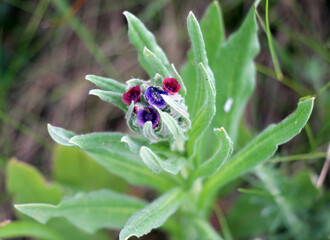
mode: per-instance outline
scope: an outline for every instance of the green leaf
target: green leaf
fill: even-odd
[[[168,69],[155,54],[146,47],[145,47],[143,51],[143,55],[145,58],[147,62],[148,62],[155,72],[165,77],[170,77],[171,75],[171,74]]]
[[[119,82],[113,79],[109,78],[92,75],[86,75],[86,80],[88,80],[92,82],[99,87],[107,91],[117,92],[122,94],[126,92],[126,88],[125,84]]]
[[[88,191],[106,188],[121,192],[125,191],[129,185],[125,181],[118,177],[110,173],[96,162],[80,150],[62,146],[58,145],[55,149],[53,153],[54,158],[52,170],[52,174],[54,179],[62,185],[71,188],[68,190],[81,191]]]
[[[57,204],[60,200],[62,196],[61,191],[57,185],[47,183],[45,179],[37,169],[32,166],[14,159],[11,159],[7,166],[7,188],[10,193],[14,195],[14,202],[17,203],[42,202],[46,203]]]
[[[189,118],[189,113],[187,111],[186,107],[181,105],[177,102],[170,96],[163,94],[161,94],[161,95],[166,103],[177,113],[185,120],[187,127],[185,128],[189,129],[191,126],[191,122]]]
[[[149,31],[139,19],[129,12],[125,11],[124,14],[127,20],[128,24],[128,35],[131,43],[135,46],[138,51],[139,55],[139,60],[142,66],[148,73],[151,78],[154,77],[157,72],[154,71],[148,62],[144,59],[143,55],[143,51],[145,47],[146,47],[156,55],[164,66],[169,70],[169,62],[164,52],[158,45],[153,34]]]
[[[196,151],[196,146],[198,142],[198,138],[200,138],[202,134],[208,127],[209,126],[216,111],[215,106],[215,93],[212,84],[212,77],[207,71],[204,67],[202,63],[199,64],[200,71],[203,77],[205,85],[206,95],[205,102],[203,106],[199,109],[199,112],[192,124],[192,127],[188,134],[189,138],[187,146],[188,154],[193,156]]]
[[[149,144],[149,141],[147,139],[143,139],[133,138],[129,136],[123,136],[120,141],[126,143],[132,153],[139,153],[139,151],[141,147]]]
[[[122,228],[129,217],[135,212],[145,206],[145,203],[139,199],[131,197],[108,190],[101,190],[89,193],[80,193],[71,198],[63,199],[58,205],[44,204],[39,203],[31,204],[23,204],[15,205],[15,208],[23,213],[28,215],[41,223],[45,223],[50,219],[56,217],[64,217],[76,226],[89,233],[92,233],[99,229],[104,228],[118,229]]]
[[[217,52],[225,38],[225,34],[224,23],[220,6],[218,1],[213,1],[209,6],[206,11],[201,21],[201,31],[202,31],[205,44],[205,48],[210,65],[215,63],[217,56],[216,57]]]
[[[134,214],[127,222],[125,226],[121,231],[119,236],[120,240],[126,240],[133,236],[139,237],[144,235],[148,233],[153,229],[162,226],[167,219],[173,214],[174,214],[183,201],[185,195],[180,188],[173,188],[140,211]]]
[[[150,142],[157,142],[161,140],[161,136],[155,134],[155,131],[152,126],[152,122],[150,121],[148,121],[144,124],[143,129],[143,135],[145,138],[150,140]]]
[[[140,152],[139,154],[143,161],[146,165],[148,167],[154,172],[157,174],[158,174],[163,171],[163,170],[159,163],[160,162],[162,161],[159,157],[148,148],[146,147],[141,147]]]
[[[205,77],[205,73],[202,71],[206,70],[208,75],[208,80],[214,87],[214,79],[213,74],[209,67],[205,47],[205,45],[200,27],[198,22],[196,18],[192,12],[190,12],[187,19],[187,23],[188,31],[190,38],[195,59],[196,65],[195,63],[196,73],[197,77],[195,82],[196,86],[195,92],[190,92],[190,94],[194,94],[195,98],[194,105],[190,110],[192,122],[197,117],[199,113],[199,109],[203,106],[207,97],[207,87],[204,83]],[[204,69],[201,69],[201,64]]]
[[[225,34],[224,30],[221,10],[218,2],[214,1],[214,2],[210,4],[206,11],[206,12],[201,21],[201,30],[205,44],[205,48],[210,65],[217,63],[216,56],[217,49],[220,47],[224,39]],[[196,66],[199,61],[195,60],[191,49],[188,53],[188,58],[186,63],[181,70],[181,74],[183,79],[186,84],[187,90],[186,103],[188,107],[189,112],[194,115],[192,112],[196,105],[196,98],[200,90],[197,86],[197,78],[195,70]],[[212,31],[209,30],[212,29]]]
[[[183,163],[182,158],[174,158],[166,160],[163,160],[153,152],[150,148],[143,146],[140,150],[140,155],[145,164],[157,174],[164,170],[165,171],[172,174],[178,174],[178,173],[181,169],[183,165]]]
[[[194,219],[193,223],[199,236],[199,239],[208,240],[223,240],[223,238],[211,227],[209,223],[201,219]]]
[[[73,144],[68,141],[71,139],[74,135],[75,137],[75,133],[72,132],[65,129],[53,126],[50,124],[47,125],[48,131],[53,140],[59,144],[66,146],[73,146]]]
[[[115,92],[102,90],[98,89],[94,89],[89,91],[89,94],[92,95],[98,96],[101,100],[112,103],[121,109],[125,111],[127,111],[128,105],[123,102],[122,100],[123,94]]]
[[[270,158],[277,150],[278,146],[290,140],[299,133],[309,119],[313,108],[314,98],[310,98],[299,103],[296,111],[278,124],[273,124],[269,126],[246,146],[221,167],[218,172],[207,180],[201,194],[200,205],[203,210],[207,210],[218,189],[226,183],[242,175],[264,161]]]
[[[184,152],[184,145],[186,138],[186,137],[183,131],[174,118],[167,113],[165,112],[160,111],[157,109],[163,122],[163,123],[168,129],[171,134],[171,147],[172,151]]]
[[[127,150],[127,146],[123,143],[121,142],[121,138],[126,135],[121,133],[113,132],[100,132],[96,133],[92,133],[73,136],[70,140],[70,144],[71,143],[77,146],[83,150],[102,148],[108,149],[112,151],[119,152],[125,151]]]
[[[214,129],[214,132],[220,140],[220,145],[218,151],[208,160],[201,165],[193,174],[194,178],[205,176],[209,176],[212,175],[219,170],[222,165],[228,160],[233,150],[233,144],[230,138],[224,128],[219,128],[221,129]]]
[[[47,226],[38,223],[26,221],[14,221],[16,222],[11,222],[2,226],[0,226],[0,239],[5,238],[11,238],[28,237],[40,239],[55,240],[63,240],[64,238],[60,233]]]
[[[216,106],[217,112],[215,117],[214,117],[212,126],[218,126],[219,122],[228,132],[234,143],[236,142],[236,138],[239,121],[245,108],[247,101],[254,89],[255,83],[255,68],[253,60],[259,51],[259,45],[257,37],[258,26],[255,17],[255,10],[253,6],[239,30],[236,32],[218,49],[215,61],[209,64],[214,73],[217,93],[216,94]]]
[[[132,154],[126,144],[120,142],[120,138],[118,136],[118,141],[115,148],[108,148],[113,145],[111,145],[109,138],[106,146],[103,146],[102,141],[97,140],[100,145],[97,145],[94,141],[93,149],[79,140],[79,135],[69,140],[74,147],[78,147],[78,145],[73,145],[77,140],[82,148],[86,147],[89,149],[82,149],[85,153],[91,157],[98,163],[111,173],[117,176],[121,177],[127,181],[132,184],[138,185],[142,185],[151,186],[159,190],[166,190],[172,186],[174,182],[167,176],[161,174],[157,175],[153,174],[143,163],[139,157],[139,156]],[[98,132],[93,134],[80,135],[85,139],[89,137],[95,138],[95,136],[98,136]],[[76,141],[71,140],[73,139]]]

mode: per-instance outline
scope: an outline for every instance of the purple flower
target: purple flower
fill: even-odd
[[[152,126],[153,128],[157,127],[159,120],[159,115],[157,111],[154,108],[150,107],[146,107],[138,111],[137,116],[139,125],[143,127],[144,125],[147,121],[151,121],[152,122]]]
[[[168,93],[159,88],[155,87],[149,87],[146,91],[144,96],[145,96],[149,104],[155,106],[159,108],[162,108],[166,106],[166,102],[164,100],[161,95],[162,94],[168,95]]]
[[[122,101],[127,104],[131,104],[131,103],[133,100],[135,104],[136,102],[140,101],[141,91],[139,86],[135,86],[133,87],[127,92],[123,94]]]
[[[163,82],[163,89],[167,91],[170,95],[173,95],[179,92],[181,88],[181,86],[175,78],[165,78]]]

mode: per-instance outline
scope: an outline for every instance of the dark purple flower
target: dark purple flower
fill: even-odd
[[[159,115],[157,111],[154,108],[150,107],[146,107],[138,111],[137,116],[139,125],[143,127],[144,125],[147,121],[151,121],[152,123],[152,127],[155,128],[158,124],[159,119]]]
[[[127,104],[131,104],[131,103],[133,100],[135,104],[136,102],[140,101],[141,91],[139,86],[135,86],[130,89],[130,90],[123,94],[122,101]]]
[[[166,102],[164,100],[161,95],[162,94],[168,95],[168,93],[159,88],[155,87],[149,87],[146,91],[144,96],[145,96],[149,104],[155,106],[159,108],[162,108],[166,106]]]
[[[181,86],[175,78],[165,78],[163,82],[163,89],[167,91],[170,95],[173,95],[179,92],[181,88]]]

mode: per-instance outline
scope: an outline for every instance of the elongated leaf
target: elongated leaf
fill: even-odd
[[[108,91],[117,92],[122,94],[126,92],[126,88],[125,84],[123,84],[115,80],[110,78],[102,77],[94,75],[86,75],[86,79],[92,82],[96,85],[104,90]]]
[[[201,26],[200,26],[204,41],[206,46],[205,46],[210,66],[217,62],[215,58],[216,53],[220,47],[224,39],[225,34],[224,31],[221,9],[217,1],[213,1],[207,9],[206,12],[201,21]],[[196,107],[196,97],[200,90],[197,86],[197,78],[196,73],[194,70],[199,62],[195,58],[191,49],[188,53],[188,58],[186,63],[181,70],[181,75],[183,79],[186,84],[187,90],[186,103],[188,107],[189,112],[192,114],[193,109]],[[209,30],[212,29],[212,31]]]
[[[143,55],[145,58],[147,62],[148,62],[155,72],[165,77],[170,77],[171,75],[171,74],[168,69],[155,54],[146,47],[145,47],[143,51]]]
[[[192,47],[193,52],[196,64],[195,63],[196,73],[196,83],[195,81],[196,87],[195,92],[191,92],[190,94],[194,94],[195,97],[194,106],[193,108],[190,108],[190,113],[192,121],[194,121],[200,109],[203,105],[207,96],[206,89],[204,85],[203,76],[201,73],[201,70],[198,64],[202,64],[203,66],[208,68],[208,61],[205,48],[205,45],[200,27],[198,22],[196,18],[192,12],[190,12],[187,19],[187,24],[189,36],[191,41]]]
[[[10,193],[14,196],[14,202],[17,203],[42,202],[46,203],[57,204],[60,200],[62,196],[61,190],[58,186],[54,184],[48,183],[46,181],[39,171],[34,167],[26,163],[18,161],[15,159],[11,159],[7,166],[7,188]]]
[[[126,157],[121,154],[108,151],[104,149],[98,150],[92,150],[84,151],[96,161],[110,172],[125,179],[130,183],[134,185],[141,185],[150,186],[156,189],[164,191],[175,184],[172,179],[166,176],[161,174],[157,175],[153,173],[142,163],[141,159],[137,156],[134,158],[130,157]]]
[[[170,96],[162,94],[162,96],[165,101],[168,105],[172,107],[172,109],[182,117],[185,121],[187,125],[186,129],[187,128],[188,130],[191,126],[191,122],[189,118],[189,113],[187,111],[186,107],[181,105],[178,103]]]
[[[139,19],[129,12],[125,11],[124,14],[127,20],[128,24],[128,35],[131,43],[135,46],[138,51],[139,55],[139,60],[142,66],[148,73],[151,78],[155,76],[156,72],[152,68],[148,62],[144,59],[143,55],[143,51],[145,47],[151,50],[169,70],[169,62],[164,52],[158,45],[153,34],[149,31]]]
[[[138,153],[141,147],[149,144],[149,141],[146,139],[141,139],[133,138],[129,136],[123,136],[120,141],[126,143],[128,146],[131,152],[136,153]]]
[[[157,174],[164,170],[165,171],[172,174],[178,174],[178,173],[181,169],[183,165],[183,161],[182,158],[174,158],[166,160],[163,160],[149,148],[144,146],[140,148],[140,155],[145,164]]]
[[[159,111],[159,113],[164,125],[166,126],[171,134],[171,149],[174,151],[184,152],[184,145],[186,138],[186,137],[183,131],[174,118],[168,114],[169,113]]]
[[[39,239],[56,240],[63,240],[64,238],[60,233],[47,226],[38,223],[26,221],[16,221],[7,224],[2,227],[0,227],[0,239],[5,238],[9,238],[30,237]]]
[[[71,138],[69,141],[73,144],[84,150],[94,149],[101,148],[105,148],[117,152],[126,151],[127,149],[126,145],[120,142],[121,138],[125,135],[124,134],[116,132],[100,132],[96,133],[92,133],[88,134],[77,135]]]
[[[223,240],[223,238],[211,227],[209,223],[201,219],[194,219],[194,221],[193,222],[199,236],[199,239],[208,240]]]
[[[125,226],[121,231],[119,236],[120,240],[126,240],[133,236],[139,237],[149,233],[152,229],[157,228],[164,224],[165,221],[176,211],[183,201],[185,195],[180,188],[174,188],[163,195],[140,211],[134,214],[127,222]]]
[[[105,168],[111,173],[120,177],[132,184],[138,185],[142,185],[151,186],[157,189],[164,191],[173,186],[173,180],[168,177],[161,174],[157,175],[153,174],[143,163],[139,157],[139,156],[131,154],[129,149],[125,143],[120,143],[120,138],[117,143],[121,145],[119,151],[109,148],[111,144],[106,147],[102,146],[102,141],[100,146],[95,146],[95,149],[81,149],[86,153],[94,159],[98,163]],[[50,126],[51,131],[54,127]],[[86,136],[85,134],[84,138],[88,137]],[[92,134],[88,136],[93,136]],[[78,145],[73,145],[76,147]]]
[[[193,155],[194,151],[196,152],[196,147],[195,147],[198,141],[198,139],[211,123],[212,119],[213,118],[216,111],[215,106],[215,93],[212,84],[212,77],[207,71],[204,67],[202,63],[200,63],[199,66],[200,67],[200,71],[204,79],[205,88],[207,92],[206,93],[206,97],[204,105],[200,108],[199,112],[192,124],[192,127],[188,134],[189,134],[189,139],[187,147],[188,153],[189,155]]]
[[[221,143],[218,151],[208,160],[201,165],[196,171],[193,175],[196,177],[207,176],[213,175],[216,171],[218,171],[223,164],[228,160],[233,150],[233,144],[230,138],[224,128],[219,128],[221,129],[214,129],[214,133],[219,137]]]
[[[218,1],[213,1],[209,6],[206,11],[201,21],[200,25],[204,40],[208,60],[210,65],[215,63],[216,56],[217,52],[225,38],[225,34],[224,23],[220,6]]]
[[[254,89],[255,83],[255,68],[253,60],[259,51],[259,45],[257,37],[257,32],[258,28],[255,17],[255,10],[253,6],[239,30],[232,35],[218,50],[215,61],[210,65],[214,73],[217,93],[216,94],[216,105],[217,113],[213,121],[213,126],[217,126],[219,123],[227,130],[229,135],[235,144],[239,121],[241,117],[247,101]]]
[[[290,140],[299,133],[309,119],[313,108],[314,98],[310,98],[300,102],[296,111],[285,119],[276,125],[274,124],[269,126],[259,135],[246,146],[219,169],[219,171],[208,180],[206,182],[202,191],[200,205],[205,210],[208,208],[211,201],[219,188],[228,182],[250,170],[262,162],[270,158],[277,150],[278,146]]]
[[[120,93],[110,91],[106,91],[97,89],[94,89],[89,91],[89,94],[92,95],[98,96],[101,100],[112,103],[120,108],[125,111],[127,111],[127,104],[125,104],[122,100],[123,95]]]
[[[148,121],[144,124],[143,129],[143,135],[145,138],[150,140],[150,142],[157,142],[161,140],[161,137],[155,134],[155,132],[153,128],[152,127],[152,122],[150,121]]]
[[[89,193],[80,193],[73,197],[62,200],[58,205],[42,204],[23,204],[15,205],[16,209],[42,223],[46,223],[50,219],[56,217],[64,217],[81,229],[89,233],[92,233],[101,228],[107,228],[118,229],[122,228],[127,220],[131,215],[145,206],[145,202],[139,199],[131,197],[108,190],[101,190]]]
[[[66,146],[73,146],[73,144],[68,141],[71,139],[74,135],[75,137],[75,133],[65,129],[53,126],[50,124],[47,125],[48,131],[53,140],[59,144]]]
[[[164,170],[162,168],[159,163],[161,161],[162,161],[159,157],[148,148],[146,147],[141,147],[140,152],[140,156],[145,164],[154,172],[157,174]]]

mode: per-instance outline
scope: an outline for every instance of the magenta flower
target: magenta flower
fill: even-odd
[[[149,87],[146,91],[144,95],[146,98],[149,104],[156,107],[161,108],[165,107],[166,106],[166,102],[164,100],[161,95],[162,94],[168,95],[168,93],[159,88],[155,87]]]
[[[181,88],[181,86],[175,78],[165,78],[163,82],[163,89],[169,93],[171,95],[173,95],[179,92]]]
[[[130,90],[123,94],[122,101],[127,104],[131,104],[131,103],[133,100],[135,104],[136,102],[140,101],[141,91],[139,86],[135,86],[130,89]]]
[[[143,127],[144,125],[147,121],[151,121],[152,122],[152,126],[153,128],[157,127],[159,120],[159,115],[157,111],[154,108],[150,107],[146,107],[138,111],[137,116],[139,125]]]

